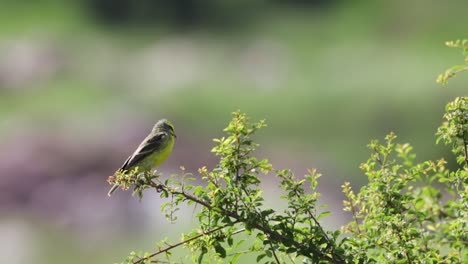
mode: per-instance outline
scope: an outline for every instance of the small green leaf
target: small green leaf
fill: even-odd
[[[318,217],[317,216],[317,220],[319,220],[331,214],[331,212],[330,211],[326,211],[321,213],[320,213]]]
[[[264,253],[259,255],[258,255],[256,259],[257,264],[258,263],[265,257],[266,257],[266,254]]]
[[[215,251],[215,252],[219,254],[221,258],[225,258],[226,256],[226,249],[225,251],[224,247],[220,246],[222,245],[218,243],[214,245]]]

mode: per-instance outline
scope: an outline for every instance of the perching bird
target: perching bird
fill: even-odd
[[[127,172],[131,171],[136,167],[138,167],[138,173],[144,173],[149,172],[166,160],[171,153],[173,148],[176,136],[174,132],[174,127],[167,119],[160,119],[154,126],[151,132],[141,143],[133,154],[128,158],[117,172]],[[120,186],[116,184],[107,192],[109,197]]]

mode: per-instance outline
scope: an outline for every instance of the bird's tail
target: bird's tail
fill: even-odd
[[[118,184],[114,184],[113,186],[109,191],[107,195],[110,197],[118,188],[119,186]]]

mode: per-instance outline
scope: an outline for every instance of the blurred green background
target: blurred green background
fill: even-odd
[[[0,263],[109,263],[122,261],[131,250],[154,250],[155,243],[167,236],[174,241],[194,224],[192,207],[182,211],[178,225],[168,224],[159,210],[160,201],[156,194],[148,193],[141,203],[128,192],[118,192],[111,198],[107,197],[107,176],[113,173],[146,135],[156,121],[164,117],[175,123],[178,139],[173,154],[159,170],[166,174],[177,173],[181,165],[194,172],[201,166],[213,167],[218,160],[209,153],[213,145],[212,138],[221,136],[231,112],[239,109],[256,119],[267,119],[268,127],[257,134],[256,139],[261,145],[258,155],[270,159],[276,169],[290,168],[300,176],[313,166],[324,174],[319,187],[324,201],[334,213],[326,221],[330,228],[337,228],[348,218],[341,210],[341,183],[351,180],[356,187],[367,181],[357,166],[368,158],[366,145],[372,137],[381,139],[391,131],[398,133],[400,142],[412,142],[420,160],[437,158],[448,154],[448,149],[435,144],[434,133],[441,120],[445,103],[455,96],[466,94],[467,76],[456,77],[446,89],[435,83],[436,76],[446,68],[461,61],[459,52],[442,45],[447,40],[466,37],[466,19],[467,1],[416,0],[412,1],[272,0],[268,1],[128,0],[35,1],[19,0],[0,0]],[[270,205],[275,204],[274,182],[266,175],[264,187]]]

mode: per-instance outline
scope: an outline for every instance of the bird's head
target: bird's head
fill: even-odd
[[[166,119],[161,119],[155,124],[153,128],[153,132],[165,132],[170,134],[176,137],[174,130],[174,127],[172,123]]]

